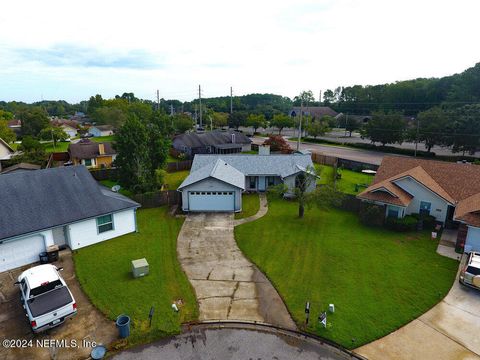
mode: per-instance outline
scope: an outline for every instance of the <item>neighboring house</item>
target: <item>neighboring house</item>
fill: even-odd
[[[88,129],[88,133],[94,136],[95,137],[110,136],[114,134],[114,127],[110,125],[96,125],[98,126],[93,126]]]
[[[116,153],[109,142],[101,143],[94,142],[89,139],[82,139],[74,144],[69,144],[68,151],[70,157],[70,161],[75,165],[83,165],[89,168],[112,167],[112,164],[116,157]]]
[[[66,245],[74,250],[136,231],[136,209],[141,205],[121,195],[99,185],[84,166],[72,166],[26,172],[16,172],[0,176],[0,272],[39,261],[39,253],[44,252],[49,245]]]
[[[22,127],[21,120],[17,119],[11,119],[13,120],[9,120],[7,124],[8,127],[13,130],[16,135],[19,136],[21,135],[21,129]]]
[[[0,168],[0,174],[4,174],[16,172],[37,170],[41,169],[41,166],[36,164],[26,163],[19,163],[6,168],[5,167],[2,171]]]
[[[172,143],[173,148],[180,152],[185,153],[190,158],[194,157],[197,154],[228,154],[251,150],[251,141],[247,136],[240,132],[236,131],[226,131],[217,130],[213,131],[200,133],[187,133],[176,136]]]
[[[8,160],[12,157],[15,152],[10,146],[7,142],[0,138],[0,160]]]
[[[68,138],[73,138],[77,136],[78,134],[78,122],[72,120],[62,119],[55,119],[51,121],[51,122],[53,126],[61,127],[64,132],[70,137]]]
[[[303,109],[303,115],[306,116],[310,116],[314,119],[320,119],[324,116],[328,116],[335,117],[339,114],[338,113],[329,107],[321,106],[311,106],[313,107],[304,106]],[[289,116],[296,117],[294,116],[299,116],[301,112],[302,107],[293,107],[293,109],[289,111]]]
[[[459,227],[459,234],[458,243],[465,246],[465,250],[480,250],[480,166],[466,163],[454,163],[403,157],[385,156],[376,174],[373,184],[356,196],[361,200],[385,206],[385,216],[390,217],[400,218],[413,213],[424,213],[432,216],[440,223],[447,227]]]
[[[250,192],[265,191],[270,187],[283,183],[288,185],[290,195],[296,185],[297,175],[307,173],[309,168],[313,166],[310,154],[272,155],[254,155],[240,154],[236,155],[195,155],[190,173],[177,190],[182,192],[182,207],[183,211],[237,212],[242,210],[242,191]],[[317,185],[314,178],[309,185],[308,192],[313,191]]]

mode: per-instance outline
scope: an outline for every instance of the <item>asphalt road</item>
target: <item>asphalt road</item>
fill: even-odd
[[[350,148],[343,147],[309,143],[300,143],[300,150],[309,150],[321,153],[325,155],[339,157],[350,160],[362,162],[370,164],[379,165],[385,155],[394,156],[399,156],[397,155],[389,154],[381,152]],[[254,137],[253,142],[257,144],[261,144],[266,138]],[[293,141],[289,141],[290,146],[294,149],[296,149],[297,143]]]
[[[155,360],[159,359],[178,360],[197,360],[204,359],[213,360],[236,359],[247,360],[251,359],[302,360],[323,360],[352,359],[351,355],[328,345],[303,336],[272,332],[266,328],[259,330],[235,328],[211,328],[200,325],[195,327],[189,332],[145,346],[125,351],[112,358],[116,360]]]

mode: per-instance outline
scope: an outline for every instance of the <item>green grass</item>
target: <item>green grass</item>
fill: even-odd
[[[198,309],[194,293],[177,260],[176,253],[176,240],[183,221],[169,215],[166,207],[140,210],[137,214],[139,232],[123,236],[74,251],[74,260],[77,277],[83,289],[94,305],[112,320],[121,314],[128,314],[132,320],[131,334],[128,340],[129,345],[149,342],[155,339],[180,332],[180,324],[197,319]],[[142,278],[134,279],[131,274],[131,260],[142,258],[148,259],[150,274]],[[177,314],[171,308],[171,304],[178,299],[184,300],[184,305]],[[155,308],[151,329],[149,327],[148,314],[151,306]]]
[[[260,202],[258,193],[254,193],[250,194],[243,194],[242,197],[242,212],[238,213],[235,213],[235,219],[239,219],[248,217],[254,215],[259,211],[260,207]]]
[[[338,169],[338,171],[341,175],[341,178],[337,180],[336,187],[338,190],[348,194],[356,195],[365,189],[369,185],[372,183],[374,176],[346,169]],[[317,184],[333,184],[334,176],[334,170],[332,166],[315,164],[315,168],[320,175],[320,178],[317,182]],[[365,186],[359,186],[357,191],[355,191],[357,183],[359,185],[367,185]]]
[[[166,185],[167,183],[169,191],[170,190],[174,190],[178,188],[185,178],[189,175],[190,171],[188,170],[181,170],[183,171],[178,171],[170,173],[166,173],[165,179],[164,181]]]
[[[111,136],[95,137],[88,138],[95,142],[110,142],[110,143],[115,141],[115,135],[109,135]]]
[[[242,151],[241,154],[258,154],[258,151],[252,150],[248,151]]]
[[[437,241],[432,241],[427,232],[411,233],[397,233],[381,228],[370,228],[360,224],[356,214],[334,209],[328,211],[315,208],[307,209],[304,219],[297,218],[297,203],[275,199],[270,201],[268,215],[256,221],[235,227],[235,236],[240,248],[271,280],[283,298],[296,323],[301,326],[305,319],[304,307],[307,300],[311,302],[310,324],[306,330],[336,342],[348,348],[354,348],[386,335],[419,316],[436,304],[446,295],[454,280],[458,263],[454,260],[436,254]],[[335,304],[336,312],[328,315],[328,327],[324,329],[318,325],[317,319],[320,312],[327,310],[329,302]]]
[[[71,142],[57,142],[54,148],[53,142],[49,142],[47,143],[43,143],[45,150],[46,153],[59,152],[66,152],[70,143]]]
[[[99,181],[102,185],[109,188],[110,189],[114,186],[119,184],[115,181],[111,180],[102,180],[100,181]],[[119,192],[119,193],[128,197],[130,197],[134,194],[132,192],[122,187],[121,188]]]

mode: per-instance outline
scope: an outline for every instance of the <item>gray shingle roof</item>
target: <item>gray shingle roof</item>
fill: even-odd
[[[217,159],[221,159],[242,173],[246,176],[253,175],[276,175],[284,178],[299,172],[299,167],[306,168],[313,165],[310,155],[299,154],[283,155],[261,155],[249,154],[227,155],[204,155],[197,154],[194,158],[191,170],[191,174],[209,164],[214,163]]]
[[[71,166],[25,172],[16,172],[0,175],[0,240],[8,238],[75,222],[81,220],[140,206],[129,199],[121,198],[116,193],[114,197],[102,192],[101,188],[84,166]]]
[[[224,182],[235,186],[244,190],[245,188],[245,179],[244,174],[239,171],[224,161],[220,158],[218,158],[199,168],[195,171],[191,171],[189,175],[182,183],[179,188],[180,189],[210,177],[220,180]]]
[[[250,144],[251,140],[246,136],[242,133],[235,131],[213,131],[202,133],[187,133],[176,136],[174,140],[175,143],[179,143],[183,146],[191,148],[199,147],[203,146],[216,145],[232,143],[232,134],[236,135],[235,136],[235,143],[240,144]]]
[[[106,142],[103,143],[104,147],[105,154],[100,155],[99,148],[99,143],[92,141],[89,139],[81,139],[80,141],[74,144],[69,144],[68,151],[71,157],[71,158],[82,159],[86,159],[97,158],[98,156],[111,155],[116,154],[115,150],[112,147],[110,143]]]

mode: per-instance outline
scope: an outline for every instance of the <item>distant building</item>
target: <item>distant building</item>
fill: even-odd
[[[74,144],[69,144],[68,151],[70,157],[70,161],[75,165],[83,165],[89,168],[111,167],[116,157],[116,153],[109,142],[101,143],[94,142],[89,139],[83,139]]]
[[[78,134],[78,122],[72,120],[62,119],[56,119],[51,122],[53,126],[57,126],[62,128],[62,130],[70,137],[68,138],[73,138],[77,136]]]
[[[36,164],[26,163],[19,163],[6,168],[2,170],[0,170],[0,174],[4,174],[16,172],[37,170],[41,169],[41,166]]]
[[[338,113],[329,107],[321,106],[305,106],[307,107],[303,107],[303,115],[306,116],[310,116],[314,119],[319,119],[325,116],[337,117]],[[294,117],[299,116],[301,112],[302,107],[293,107],[289,112],[289,116]]]
[[[111,125],[97,125],[89,128],[88,133],[94,136],[95,137],[110,136],[114,134],[114,127]]]
[[[223,154],[238,153],[251,150],[251,141],[247,136],[240,132],[236,131],[224,131],[217,130],[213,131],[200,133],[187,133],[176,136],[173,141],[173,148],[191,158],[196,154]]]

